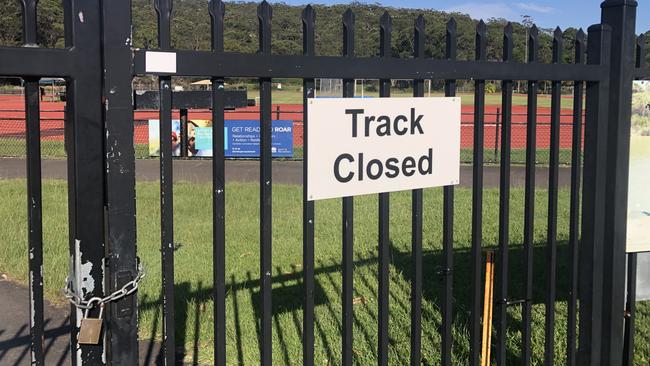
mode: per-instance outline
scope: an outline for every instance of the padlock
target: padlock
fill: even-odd
[[[99,344],[103,321],[103,316],[104,304],[100,305],[100,310],[98,318],[92,318],[88,317],[89,308],[85,310],[83,319],[82,319],[78,335],[78,344],[84,344],[95,345]]]

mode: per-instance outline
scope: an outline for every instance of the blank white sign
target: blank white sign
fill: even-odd
[[[308,199],[315,200],[458,184],[460,167],[460,132],[461,100],[455,97],[441,98],[335,98],[309,99],[307,107],[308,117],[307,123]]]
[[[146,72],[157,73],[176,73],[176,52],[170,52],[147,51],[145,54],[145,64]]]
[[[627,253],[638,252],[650,252],[650,194],[648,194],[648,186],[650,182],[650,140],[648,123],[650,118],[647,108],[647,101],[650,96],[650,81],[635,81],[633,86],[630,146],[628,192],[627,237],[626,249]],[[650,280],[647,285],[650,286]]]

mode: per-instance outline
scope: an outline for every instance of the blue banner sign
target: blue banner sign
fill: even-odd
[[[259,157],[260,153],[260,124],[259,120],[226,120],[224,128],[224,150],[226,157]],[[272,120],[272,139],[271,148],[273,157],[293,157],[293,121],[287,120]],[[195,140],[197,152],[196,156],[212,156],[212,127],[195,127]]]

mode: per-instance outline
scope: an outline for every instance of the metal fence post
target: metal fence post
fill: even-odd
[[[100,1],[77,1],[65,0],[64,10],[66,29],[66,47],[74,47],[77,57],[74,65],[75,75],[66,80],[67,102],[65,116],[66,132],[65,141],[68,158],[68,184],[69,240],[71,263],[71,279],[73,291],[87,300],[92,297],[104,297],[104,261],[105,257],[104,216],[104,183],[103,152],[104,134],[102,116],[101,24]],[[70,320],[72,326],[70,345],[72,357],[72,365],[104,365],[105,350],[103,338],[98,345],[78,344],[77,337],[83,315],[82,310],[72,305]],[[97,317],[100,311],[96,308],[90,311],[89,316]]]
[[[41,150],[39,80],[38,78],[25,78],[24,82],[25,106],[25,120],[26,124],[25,137],[27,141],[26,148],[27,161],[26,168],[28,204],[28,224],[29,229],[28,244],[30,253],[28,262],[29,268],[30,329],[31,343],[31,365],[44,365],[44,326],[43,303],[43,275],[42,271],[43,261],[42,202],[41,169]],[[23,41],[25,45],[37,44],[37,0],[23,0],[21,4],[23,8]]]
[[[163,290],[162,305],[163,317],[162,348],[165,365],[176,365],[175,338],[176,331],[175,312],[174,263],[174,249],[173,174],[173,147],[171,131],[172,127],[172,86],[170,75],[161,75],[158,80],[160,102],[159,107],[160,135],[160,207],[161,229],[161,281]],[[173,0],[154,0],[158,21],[158,48],[164,51],[171,51],[171,20],[173,4]]]
[[[343,266],[342,271],[342,296],[341,300],[342,304],[342,357],[341,364],[344,366],[351,366],[353,362],[353,302],[354,256],[354,197],[344,197],[342,200],[342,262]],[[352,10],[348,8],[343,15],[342,23],[343,33],[343,57],[350,58],[354,57],[355,49],[355,15]],[[355,93],[355,83],[354,79],[343,79],[342,88],[343,98],[353,98]]]
[[[452,332],[453,314],[454,304],[453,306],[454,259],[454,186],[445,186],[443,190],[443,258],[441,302],[442,321],[441,328],[441,366],[451,366],[452,362],[452,350],[454,342]],[[456,60],[457,56],[457,24],[453,16],[448,22],[446,28],[445,56],[449,60]],[[445,96],[451,97],[456,96],[457,80],[445,80]]]
[[[308,137],[309,119],[307,105],[309,98],[314,98],[315,84],[315,78],[304,78],[303,83],[303,120],[304,124],[303,135],[304,150],[303,167],[303,284],[304,288],[303,309],[303,366],[313,366],[315,345],[314,330],[315,323],[314,318],[315,299],[314,294],[315,279],[314,270],[314,241],[315,219],[315,207],[314,202],[308,200],[307,178],[308,166]],[[303,38],[303,56],[315,56],[315,12],[309,4],[302,12]]]
[[[380,193],[378,199],[379,210],[378,215],[379,260],[378,277],[378,352],[378,365],[388,365],[389,341],[389,292],[390,280],[389,276],[390,246],[390,193]],[[380,57],[392,57],[391,43],[392,29],[392,19],[388,12],[384,12],[380,19]],[[416,356],[419,365],[419,341],[420,329],[411,327],[411,363]],[[386,79],[379,79],[379,91],[380,97],[390,97],[390,91],[391,81]],[[415,28],[414,57],[419,57],[420,41],[417,22]],[[415,324],[419,324],[419,303],[412,302],[411,313],[412,317],[416,315],[417,319]],[[417,269],[414,265],[414,281],[412,281],[412,293],[418,293],[417,288],[418,280]],[[421,80],[416,80],[414,84],[416,89],[420,91]],[[419,26],[424,27],[423,19]],[[414,353],[413,347],[417,349]]]
[[[137,276],[135,199],[135,166],[132,88],[131,21],[131,0],[112,1],[102,0],[104,93],[105,105],[104,121],[106,150],[105,155],[106,202],[107,258],[108,271],[106,283],[109,292],[116,291]],[[107,362],[112,365],[134,365],[138,363],[137,304],[137,292],[114,302],[108,303],[106,330],[108,342]]]
[[[272,137],[272,78],[259,78],[260,93],[260,175],[260,197],[259,201],[260,223],[260,313],[260,363],[264,366],[272,366],[272,355],[272,235],[272,151],[271,147]],[[272,9],[270,4],[265,0],[257,8],[259,39],[259,54],[271,55],[271,39]]]
[[[226,238],[225,225],[226,212],[225,199],[226,199],[224,141],[224,106],[225,82],[223,77],[211,77],[212,109],[212,121],[213,125],[212,134],[213,157],[212,162],[212,191],[213,212],[212,216],[213,234],[213,280],[214,286],[212,291],[214,304],[213,316],[214,320],[214,357],[213,361],[215,365],[226,365],[226,296],[225,273]],[[212,51],[223,52],[223,30],[225,10],[225,4],[220,0],[210,0],[208,7],[211,18],[212,44]]]
[[[574,80],[573,113],[571,169],[571,185],[569,231],[569,260],[570,264],[569,281],[570,285],[568,307],[567,332],[567,366],[576,366],[576,347],[578,296],[578,264],[580,256],[579,248],[580,236],[580,185],[582,169],[583,115],[584,82]],[[583,64],[585,60],[586,36],[581,28],[577,34],[574,42],[575,64]]]
[[[579,281],[580,319],[578,361],[578,365],[600,365],[599,351],[600,353],[602,304],[604,209],[607,149],[606,137],[608,105],[609,78],[603,80],[587,82],[586,91],[586,112],[584,154],[584,170],[582,212],[582,240],[580,244]],[[611,28],[606,25],[597,24],[589,28],[587,52],[587,64],[600,65],[607,68],[609,64]]]
[[[637,1],[631,0],[608,0],[601,4],[602,12],[601,23],[609,25],[612,29],[612,33],[610,73],[609,106],[607,128],[607,157],[605,201],[604,258],[603,298],[601,364],[615,366],[622,363],[624,325],[623,311],[625,306],[625,261],[629,160],[632,84],[635,64],[634,59],[636,42],[635,29]]]

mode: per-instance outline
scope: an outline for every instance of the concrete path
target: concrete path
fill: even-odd
[[[0,364],[7,365],[31,365],[29,321],[29,295],[28,290],[9,281],[0,279],[0,329]],[[68,312],[53,306],[46,301],[45,310],[45,348],[47,365],[70,365]]]
[[[211,160],[175,160],[173,164],[173,171],[174,181],[205,182],[212,182]],[[225,173],[227,182],[257,182],[259,178],[259,162],[250,160],[227,160]],[[273,183],[302,185],[302,161],[275,161],[273,165]],[[0,158],[0,179],[24,178],[26,162],[21,158]],[[159,161],[154,159],[136,160],[136,180],[141,181],[159,181]],[[67,175],[66,161],[62,159],[44,160],[42,164],[42,175],[44,179],[66,179]],[[484,188],[494,188],[499,186],[500,178],[499,166],[485,166],[484,171]],[[520,187],[525,185],[525,168],[521,166],[512,166],[510,178],[513,187]],[[539,166],[536,170],[536,187],[545,189],[548,185],[548,168]],[[461,173],[460,186],[468,188],[472,187],[472,166],[461,166]],[[559,170],[559,186],[564,187],[570,186],[570,168],[562,166]]]

